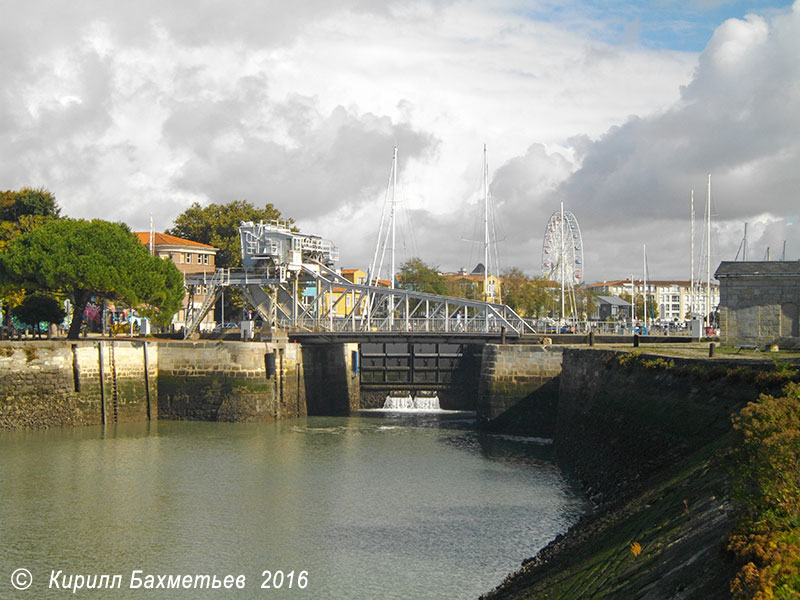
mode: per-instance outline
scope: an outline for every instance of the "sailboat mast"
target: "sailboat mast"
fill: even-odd
[[[711,174],[708,175],[707,202],[706,213],[707,211],[706,228],[706,292],[705,313],[707,321],[707,325],[710,326],[710,310],[711,306],[710,283],[711,250],[710,246],[711,242]]]
[[[648,319],[647,304],[648,300],[647,295],[647,271],[646,248],[646,244],[643,244],[643,300],[644,322],[644,326],[646,330],[648,326]]]
[[[484,175],[483,179],[484,189],[484,289],[484,301],[488,303],[488,281],[489,259],[489,221],[488,217],[489,213],[488,169],[487,147],[484,143]]]
[[[564,261],[565,257],[564,240],[564,218],[563,201],[560,201],[560,256],[559,260],[560,264],[561,294],[561,319],[565,320],[565,268]]]
[[[694,312],[695,281],[694,278],[694,250],[695,228],[695,214],[693,192],[692,188],[690,195],[690,267],[690,281],[689,304],[689,311],[690,319],[693,318]]]

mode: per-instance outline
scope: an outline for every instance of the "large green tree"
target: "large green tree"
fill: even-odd
[[[60,213],[60,208],[57,204],[54,195],[44,188],[33,188],[25,187],[17,191],[8,190],[0,192],[0,220],[18,222],[22,216],[58,217]]]
[[[532,278],[527,276],[518,268],[514,267],[505,271],[502,275],[503,299],[506,304],[522,316],[536,318],[543,316],[547,311],[551,302],[553,285],[551,281],[541,278]]]
[[[196,202],[177,217],[172,228],[167,233],[195,241],[212,245],[219,249],[215,259],[216,265],[221,268],[238,268],[242,265],[238,228],[241,221],[253,221],[281,219],[292,225],[293,221],[282,216],[279,210],[269,203],[262,208],[256,207],[248,201],[233,201],[226,204],[210,204],[204,207]]]
[[[60,209],[53,194],[43,188],[34,189],[26,187],[15,191],[10,190],[0,191],[0,254],[4,252],[11,242],[24,233],[31,231],[49,221],[59,217]],[[24,290],[18,285],[4,277],[0,282],[0,296],[4,310],[5,323],[10,325],[11,310],[22,302],[25,296]]]
[[[184,294],[183,277],[171,261],[152,256],[125,225],[96,220],[57,219],[49,222],[16,238],[0,256],[0,274],[30,290],[62,291],[72,296],[74,311],[68,337],[75,340],[79,336],[82,316],[86,306],[92,296],[120,301],[156,317],[158,322],[167,322],[180,307]]]
[[[444,295],[447,291],[444,277],[438,273],[438,267],[429,266],[419,258],[415,257],[406,261],[401,267],[397,276],[402,288],[413,291]]]

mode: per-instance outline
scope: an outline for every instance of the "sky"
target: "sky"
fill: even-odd
[[[342,268],[367,268],[375,247],[394,146],[398,146],[398,263],[414,256],[445,271],[474,267],[481,258],[483,148],[486,144],[500,269],[516,267],[531,275],[541,274],[543,237],[549,218],[561,205],[576,216],[582,233],[586,282],[641,275],[644,245],[651,279],[690,278],[690,194],[696,202],[696,263],[702,264],[704,208],[711,174],[712,264],[735,258],[747,222],[749,259],[781,258],[785,240],[787,261],[800,259],[800,2],[717,0],[631,2],[627,0],[361,0],[286,2],[255,0],[143,0],[139,2],[0,0],[0,190],[42,186],[54,193],[66,216],[124,221],[134,230],[166,230],[189,205],[247,200],[260,207],[270,202],[307,232],[329,238],[340,248]]]

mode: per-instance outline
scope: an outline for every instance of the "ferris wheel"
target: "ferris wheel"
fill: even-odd
[[[563,204],[561,209],[552,214],[547,224],[544,235],[542,254],[542,273],[544,277],[561,285],[571,286],[581,283],[583,279],[584,265],[583,244],[579,225],[573,213],[563,210]]]

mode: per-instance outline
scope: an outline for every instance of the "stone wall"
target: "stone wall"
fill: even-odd
[[[158,373],[158,397],[159,413],[162,418],[220,421],[254,422],[306,415],[306,401],[302,358],[297,345],[285,343],[198,341],[162,343],[159,354]]]
[[[800,347],[800,262],[796,261],[780,262],[722,262],[715,275],[720,281],[720,341],[727,345],[758,345],[775,344],[787,348]]]
[[[353,360],[357,360],[358,344],[325,344],[323,345],[307,345],[302,347],[302,358],[304,366],[304,383],[307,395],[308,415],[346,415],[361,407],[359,381]]]
[[[755,384],[753,370],[773,368],[771,363],[760,364],[750,360],[744,368],[741,362],[701,359],[681,359],[632,354],[608,350],[564,349],[554,447],[559,463],[576,476],[596,499],[608,498],[638,484],[647,475],[686,456],[728,431],[731,426],[731,414],[763,392],[773,391]]]
[[[552,437],[557,409],[559,379],[562,369],[562,355],[560,349],[538,345],[508,345],[486,344],[483,351],[477,411],[478,424],[487,429],[501,429],[507,432],[523,432],[529,435]]]
[[[144,420],[158,417],[155,402],[157,391],[156,377],[157,345],[150,343],[123,341],[80,341],[71,343],[59,341],[0,342],[0,428],[11,429],[82,425]],[[145,357],[147,357],[149,369],[145,377]]]

